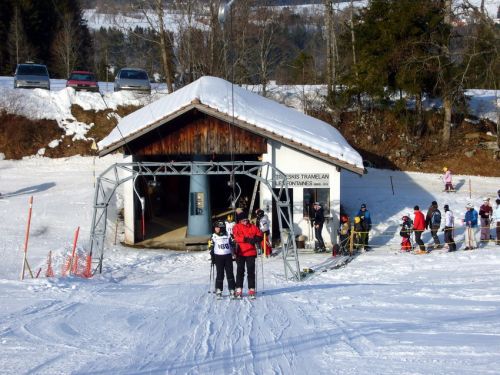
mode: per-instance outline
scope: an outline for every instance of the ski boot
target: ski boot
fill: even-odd
[[[256,294],[255,289],[251,288],[251,290],[250,288],[248,292],[249,298],[249,299],[253,300],[256,299]]]
[[[236,288],[235,294],[233,295],[235,295],[235,299],[242,299],[242,288]]]
[[[223,299],[222,298],[222,291],[221,289],[217,289],[216,292],[216,298],[219,300]]]
[[[234,290],[230,290],[229,293],[229,298],[232,300],[236,299],[235,298],[235,292]]]

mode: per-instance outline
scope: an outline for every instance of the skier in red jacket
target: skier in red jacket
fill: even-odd
[[[423,214],[420,210],[418,205],[417,204],[414,208],[414,217],[413,228],[415,235],[415,242],[418,244],[421,251],[425,251],[425,245],[421,238],[422,233],[425,229],[425,218]]]
[[[237,267],[236,284],[236,289],[235,294],[236,298],[241,298],[246,267],[247,273],[248,293],[250,298],[255,298],[255,262],[257,255],[257,250],[256,245],[260,243],[263,238],[263,234],[257,226],[249,222],[248,216],[245,212],[241,212],[236,215],[237,223],[233,228],[233,237],[237,245],[236,258]]]

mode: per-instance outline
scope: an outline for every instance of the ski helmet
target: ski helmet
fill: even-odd
[[[361,222],[361,218],[358,216],[357,216],[354,218],[354,222],[357,224],[359,224]]]
[[[407,221],[409,220],[409,217],[405,215],[405,216],[402,217],[402,221],[406,222]]]
[[[256,217],[259,218],[263,217],[264,215],[264,211],[262,209],[258,209],[254,212],[256,213]]]
[[[213,226],[214,226],[215,229],[217,227],[222,229],[225,228],[225,223],[223,221],[219,220],[217,221],[215,221]]]

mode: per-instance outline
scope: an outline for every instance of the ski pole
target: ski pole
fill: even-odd
[[[32,195],[29,200],[29,212],[27,226],[25,238],[24,250],[23,261],[21,277],[21,280],[24,280],[25,273],[26,267],[27,267],[32,278],[33,278],[33,274],[29,265],[27,258],[28,243],[29,239],[30,227],[32,213],[33,197]]]
[[[262,277],[261,275],[262,279],[262,292],[261,292],[263,295],[264,291],[264,262],[262,254],[261,257],[261,269]]]
[[[212,290],[213,273],[213,267],[214,269],[213,265],[214,266],[212,262],[211,261],[210,272],[209,284],[208,293],[210,294]]]

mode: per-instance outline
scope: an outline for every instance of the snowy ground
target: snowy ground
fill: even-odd
[[[500,178],[471,177],[472,193],[468,193],[469,176],[456,176],[459,192],[448,195],[441,192],[442,187],[437,175],[373,170],[361,178],[351,174],[344,174],[341,187],[343,204],[352,213],[365,201],[374,216],[373,252],[363,253],[343,268],[318,274],[303,282],[284,281],[282,263],[278,257],[263,261],[264,277],[259,260],[258,286],[260,293],[256,301],[216,301],[208,294],[209,266],[207,254],[127,249],[113,243],[112,233],[106,250],[103,273],[91,279],[60,276],[63,255],[70,250],[75,229],[81,225],[79,252],[87,248],[92,210],[93,175],[118,159],[111,157],[95,160],[88,158],[75,157],[54,160],[38,158],[16,161],[0,161],[0,234],[0,361],[3,374],[386,374],[497,374],[500,366],[500,248],[491,243],[475,251],[463,251],[461,242],[457,253],[433,252],[427,255],[402,254],[398,250],[399,238],[396,232],[400,217],[416,204],[426,209],[434,198],[441,206],[448,202],[459,219],[469,198],[477,206],[485,194],[493,198],[500,185]],[[34,270],[44,266],[48,251],[53,250],[56,277],[19,281],[29,199],[32,194],[34,199],[28,260]],[[311,267],[325,260],[329,254],[301,254],[301,267]],[[457,228],[456,239],[463,240],[462,228]]]

